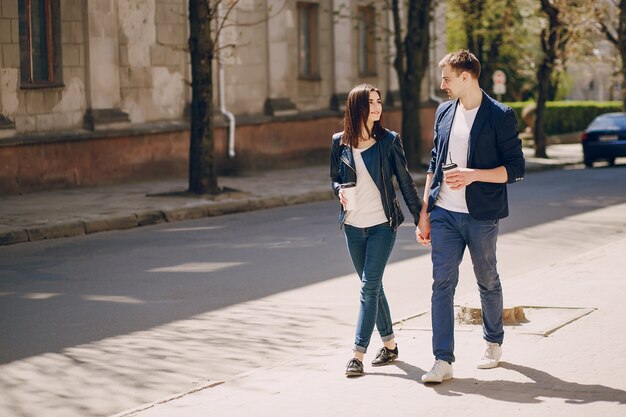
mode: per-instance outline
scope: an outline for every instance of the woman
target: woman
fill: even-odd
[[[405,201],[417,225],[422,204],[407,168],[405,156],[400,136],[382,126],[382,98],[378,89],[368,84],[362,84],[353,88],[347,99],[344,117],[344,131],[333,135],[330,172],[333,190],[341,202],[340,223],[344,228],[348,250],[355,268],[361,280],[360,307],[357,323],[353,358],[349,361],[345,372],[348,377],[364,375],[363,358],[367,350],[375,324],[384,344],[372,362],[372,366],[386,365],[398,357],[398,349],[395,342],[389,307],[382,285],[383,272],[395,241],[397,228],[404,220],[391,178],[395,176]],[[347,190],[342,187],[349,183],[357,183],[352,190],[355,208],[346,211],[348,203]]]

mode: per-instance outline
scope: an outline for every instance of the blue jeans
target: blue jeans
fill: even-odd
[[[366,353],[375,324],[383,341],[392,340],[394,337],[390,312],[388,303],[384,293],[382,282],[383,273],[395,241],[396,233],[386,222],[378,225],[366,228],[359,228],[345,224],[345,231],[347,246],[355,268],[361,280],[360,299],[360,308],[357,322],[354,351]]]
[[[459,276],[459,267],[466,247],[468,247],[480,293],[483,322],[483,336],[486,341],[502,344],[504,336],[502,315],[503,303],[501,284],[496,267],[496,246],[499,224],[498,220],[475,220],[469,214],[454,212],[436,206],[430,214],[433,270],[432,301],[433,352],[436,359],[454,362],[454,296]]]

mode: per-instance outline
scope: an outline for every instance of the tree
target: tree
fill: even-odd
[[[621,59],[622,88],[621,92],[622,106],[626,111],[626,0],[616,1],[618,0],[612,0],[606,4],[600,5],[609,5],[606,8],[596,7],[597,20],[601,30],[607,38],[619,51]],[[616,15],[611,9],[610,8],[619,10]],[[611,26],[605,22],[612,22]],[[610,19],[611,15],[615,19]]]
[[[197,194],[218,194],[221,190],[217,182],[216,158],[214,152],[213,89],[213,62],[220,50],[220,37],[228,21],[228,17],[240,0],[191,0],[189,4],[189,22],[190,26],[189,47],[191,62],[191,83],[192,91],[191,116],[189,166],[189,192]],[[223,48],[229,48],[235,45],[224,45]]]
[[[543,56],[537,68],[537,81],[538,85],[534,134],[535,138],[535,157],[547,158],[546,147],[547,143],[544,126],[544,118],[546,101],[554,99],[560,79],[560,73],[564,72],[568,58],[581,55],[589,48],[590,14],[591,9],[587,6],[587,0],[540,0],[541,10],[547,17],[548,21],[541,32],[541,44]]]
[[[547,158],[546,147],[546,138],[544,126],[544,119],[546,103],[549,94],[551,78],[556,64],[559,57],[560,43],[564,42],[566,26],[561,19],[561,9],[558,4],[558,0],[541,0],[541,11],[547,15],[548,23],[543,29],[541,33],[541,44],[543,53],[543,57],[541,62],[537,69],[538,90],[535,114],[536,114],[534,131],[535,153],[535,157]]]
[[[407,161],[410,167],[417,168],[422,166],[420,109],[421,105],[422,80],[427,71],[429,63],[430,37],[430,25],[434,0],[408,0],[406,35],[402,38],[402,28],[400,14],[400,8],[398,0],[392,0],[393,25],[396,54],[394,61],[394,67],[398,78],[402,111],[402,134],[406,151]]]
[[[214,150],[213,123],[213,101],[212,68],[214,55],[211,24],[215,10],[208,1],[189,1],[189,17],[190,27],[189,48],[191,60],[191,78],[192,92],[190,142],[189,167],[189,192],[200,194],[217,194],[219,190],[216,171]]]
[[[449,48],[453,50],[464,48],[474,53],[481,63],[481,74],[478,82],[484,90],[492,94],[492,77],[496,69],[503,70],[507,75],[507,91],[504,97],[510,100],[524,100],[534,89],[535,74],[530,63],[534,63],[536,59],[533,53],[539,47],[535,45],[534,36],[522,15],[521,10],[529,9],[521,0],[450,0],[446,11],[447,21],[446,29]]]
[[[222,191],[217,182],[217,170],[214,149],[213,96],[213,63],[215,59],[220,59],[220,55],[224,50],[234,48],[236,44],[223,42],[224,36],[224,31],[235,26],[239,27],[254,26],[267,21],[283,10],[286,5],[286,1],[269,5],[267,10],[278,9],[273,15],[268,15],[260,20],[245,23],[231,21],[229,16],[241,0],[189,0],[189,20],[190,26],[189,49],[191,60],[192,92],[190,140],[189,175],[189,192],[197,194],[217,194]],[[273,7],[277,4],[281,4],[279,8]]]

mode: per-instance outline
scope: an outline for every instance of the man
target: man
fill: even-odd
[[[454,347],[454,295],[459,275],[459,268],[466,246],[469,250],[480,293],[483,322],[483,334],[488,346],[477,367],[482,369],[497,367],[502,354],[503,330],[502,310],[503,306],[501,285],[496,266],[496,245],[499,219],[508,216],[507,184],[522,180],[525,172],[525,163],[514,114],[511,109],[488,96],[479,86],[480,63],[474,54],[465,49],[447,54],[439,63],[442,73],[441,89],[452,99],[441,104],[435,113],[434,143],[425,186],[425,201],[416,233],[417,242],[425,246],[432,243],[433,280],[431,301],[433,336],[432,340],[435,363],[431,370],[422,376],[422,381],[438,383],[453,377]],[[454,162],[459,168],[444,175],[442,166]]]

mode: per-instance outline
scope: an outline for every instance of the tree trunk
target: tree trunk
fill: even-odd
[[[621,0],[619,6],[620,10],[618,31],[617,34],[618,47],[622,61],[622,107],[625,112],[626,110],[626,0]]]
[[[546,103],[548,94],[551,69],[549,63],[545,62],[545,57],[544,60],[538,69],[537,77],[538,79],[538,96],[536,106],[536,114],[534,130],[535,153],[535,157],[543,158],[547,158],[546,147],[546,138],[544,126],[544,119]]]
[[[467,49],[474,54],[482,65],[481,73],[479,77],[479,83],[485,90],[488,83],[489,71],[485,71],[486,60],[483,52],[485,41],[484,32],[482,29],[482,18],[486,5],[486,0],[457,0],[457,5],[465,16],[463,23],[466,40]]]
[[[400,32],[397,1],[393,1],[394,9],[394,23],[396,23],[396,47],[401,46],[398,50],[399,55],[403,50],[406,55],[406,69],[405,71],[398,55],[394,63],[400,83],[400,91],[402,103],[402,135],[409,167],[415,169],[422,169],[422,142],[420,117],[421,101],[421,84],[429,64],[430,36],[430,24],[432,8],[432,0],[418,0],[409,2],[408,13],[407,33],[403,45],[398,36]]]
[[[538,95],[536,109],[536,116],[534,133],[535,149],[535,157],[547,158],[546,147],[546,138],[544,124],[545,106],[549,93],[551,77],[557,57],[557,52],[558,38],[562,29],[562,23],[559,19],[559,9],[552,4],[549,0],[541,0],[542,11],[548,15],[548,27],[542,30],[542,36],[541,43],[544,56],[537,72],[538,86]]]
[[[208,0],[189,1],[189,10],[190,32],[189,45],[191,61],[192,87],[191,120],[189,166],[189,192],[200,194],[217,194],[219,190],[216,171],[214,152],[212,75],[213,52],[213,45],[211,30],[212,11]]]

